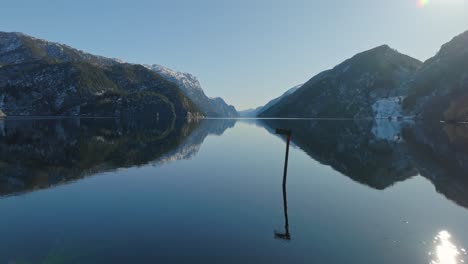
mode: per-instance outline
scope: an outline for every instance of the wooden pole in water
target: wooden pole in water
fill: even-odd
[[[288,136],[287,137],[286,151],[284,168],[283,179],[282,187],[283,195],[283,205],[285,221],[285,234],[275,233],[275,237],[281,239],[290,240],[291,238],[289,231],[288,213],[287,204],[287,193],[286,189],[287,177],[288,164],[289,154],[289,150],[292,132],[291,130],[281,129],[276,129],[276,134],[280,134]]]
[[[286,185],[287,175],[288,165],[289,153],[289,149],[291,137],[291,134],[288,134],[287,139],[286,152],[285,159],[284,170],[283,183],[283,187],[284,189]]]

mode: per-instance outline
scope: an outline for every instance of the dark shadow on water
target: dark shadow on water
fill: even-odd
[[[190,159],[197,154],[205,138],[210,134],[221,135],[225,130],[233,127],[236,121],[232,119],[220,120],[203,120],[199,122],[175,122],[171,120],[153,120],[133,118],[126,120],[104,119],[7,120],[0,120],[0,196],[16,194],[47,188],[77,180],[103,172],[149,164],[158,165],[181,159]],[[294,131],[293,144],[299,147],[313,159],[332,168],[357,182],[378,190],[382,190],[419,174],[431,181],[438,192],[460,205],[468,208],[468,126],[463,124],[419,123],[399,122],[384,120],[337,121],[317,120],[249,120],[275,134],[275,128],[288,128]]]
[[[165,163],[180,159],[188,159],[196,155],[204,139],[211,134],[221,135],[226,129],[234,126],[235,120],[212,121],[208,120],[201,120],[197,122],[175,122],[171,120],[154,120],[134,118],[125,120],[117,119],[90,119],[68,118],[66,119],[16,120],[4,120],[0,122],[0,196],[16,194],[47,188],[74,181],[103,172],[143,165]]]
[[[459,205],[468,208],[468,126],[461,124],[421,123],[380,120],[337,121],[317,120],[302,121],[294,120],[258,120],[273,135],[276,127],[288,127],[294,131],[293,144],[299,147],[313,159],[332,168],[355,181],[375,189],[382,190],[417,175],[422,175],[433,183],[437,191]]]

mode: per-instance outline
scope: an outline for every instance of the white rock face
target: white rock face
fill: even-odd
[[[374,116],[376,119],[387,118],[392,117],[390,118],[395,119],[399,117],[403,117],[402,112],[402,105],[401,105],[404,98],[400,96],[396,96],[398,97],[393,97],[383,98],[376,101],[372,106],[373,112],[374,112]]]

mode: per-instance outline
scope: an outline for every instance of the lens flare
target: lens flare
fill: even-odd
[[[429,0],[418,0],[417,2],[417,6],[421,8],[422,8],[428,5],[429,4]]]

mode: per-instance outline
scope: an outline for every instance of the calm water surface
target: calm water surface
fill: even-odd
[[[468,127],[456,125],[399,123],[386,121],[240,120],[205,120],[198,123],[119,121],[108,119],[66,119],[62,120],[0,120],[0,263],[451,263],[467,262],[466,249],[468,245]],[[291,128],[293,132],[285,194],[282,187],[285,146],[285,138],[274,134],[274,128]]]

